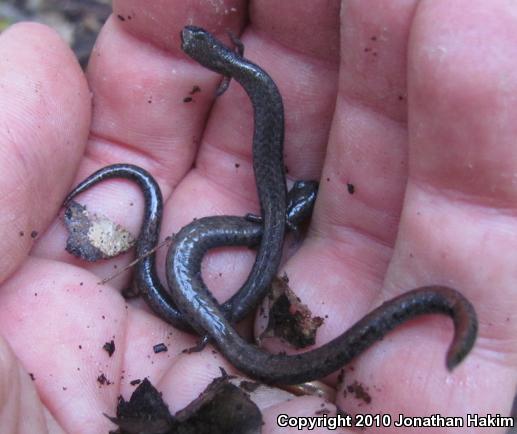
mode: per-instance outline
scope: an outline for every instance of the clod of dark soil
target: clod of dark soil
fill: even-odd
[[[168,347],[163,343],[161,343],[154,345],[153,348],[154,353],[157,354],[162,352],[166,352],[168,351]]]
[[[116,413],[116,417],[105,416],[120,428],[116,431],[111,431],[110,434],[165,434],[170,432],[174,422],[174,418],[170,413],[159,392],[153,386],[148,379],[144,379],[140,385],[135,390],[131,396],[130,401],[125,401],[120,395],[118,402]]]
[[[108,386],[114,383],[108,379],[103,372],[97,378],[97,382],[100,383],[98,384],[103,386],[106,385]]]
[[[271,291],[269,297],[269,317],[268,324],[265,330],[261,335],[259,339],[274,336],[285,340],[296,348],[303,348],[314,344],[317,330],[323,323],[323,318],[319,317],[312,317],[312,314],[308,307],[304,304],[288,286],[288,278],[285,274],[282,278],[276,278],[273,282]]]
[[[344,391],[344,395],[345,397],[347,392],[352,394],[354,395],[356,399],[360,400],[367,404],[370,404],[372,400],[371,396],[368,392],[367,388],[360,383],[356,381],[354,381],[354,382],[346,386],[346,388]]]
[[[107,342],[103,345],[103,349],[108,353],[109,357],[111,357],[115,351],[115,345],[114,340],[109,341],[111,342]]]
[[[106,416],[119,427],[118,430],[110,432],[110,434],[201,434],[207,433],[220,434],[234,433],[245,434],[259,434],[263,423],[261,414],[258,408],[240,388],[230,383],[228,375],[224,375],[219,378],[215,379],[199,397],[173,417],[170,412],[161,395],[147,379],[143,380],[133,393],[129,401],[119,397],[116,417]]]

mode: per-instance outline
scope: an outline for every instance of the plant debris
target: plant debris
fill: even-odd
[[[72,200],[68,205],[64,217],[64,221],[69,233],[66,246],[66,250],[75,256],[88,261],[94,262],[100,259],[109,259],[125,252],[135,244],[135,237],[128,231],[104,216],[89,213],[84,206]]]
[[[277,337],[283,339],[296,348],[303,348],[314,344],[317,330],[324,322],[323,318],[319,317],[312,317],[312,314],[308,307],[304,304],[288,286],[289,278],[285,275],[281,278],[275,278],[273,282],[270,294],[268,298],[269,306],[269,319],[268,324],[264,332],[260,335],[259,340],[265,337]]]
[[[359,382],[355,381],[347,386],[343,393],[346,398],[347,392],[353,394],[355,398],[364,402],[367,404],[370,404],[372,400],[371,396],[368,392],[368,389]]]
[[[262,384],[263,383],[252,381],[244,380],[240,382],[239,387],[243,390],[247,392],[252,393],[256,391]]]
[[[109,432],[113,434],[198,434],[210,433],[217,434],[222,433],[259,434],[263,423],[261,412],[245,392],[235,385],[229,382],[230,377],[223,372],[223,376],[216,379],[209,385],[201,395],[182,410],[172,416],[162,396],[146,378],[135,390],[127,402],[120,396],[116,411],[117,417],[105,416],[118,426],[118,430]]]
[[[111,342],[107,342],[103,345],[103,349],[108,353],[109,357],[111,357],[115,351],[115,345],[114,340],[109,341]]]
[[[123,397],[119,395],[116,413],[116,417],[105,416],[120,428],[116,431],[111,431],[110,434],[164,434],[169,433],[174,423],[174,419],[159,393],[150,382],[146,377],[134,391],[129,401],[125,401]]]
[[[114,383],[108,379],[105,375],[106,374],[102,373],[97,377],[97,382],[101,385],[110,385]]]
[[[161,343],[154,345],[153,348],[154,353],[157,354],[162,352],[166,352],[168,351],[168,347],[163,343]]]
[[[153,248],[144,254],[143,254],[132,261],[116,273],[109,276],[101,280],[98,284],[102,285],[112,280],[131,268],[145,258],[151,255],[161,248],[166,245],[170,245],[171,241],[173,240],[173,236],[167,236],[165,239]],[[129,299],[137,297],[141,294],[138,288],[134,286],[128,288],[124,288],[121,292],[124,298]]]

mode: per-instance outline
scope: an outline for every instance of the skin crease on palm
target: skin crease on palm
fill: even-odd
[[[101,413],[114,414],[118,394],[131,395],[130,380],[147,377],[158,387],[173,413],[195,398],[219,372],[219,366],[233,372],[223,358],[209,349],[193,355],[180,354],[195,338],[176,331],[150,313],[140,300],[126,304],[118,292],[129,284],[127,274],[101,287],[97,282],[131,260],[130,255],[91,265],[74,259],[64,251],[66,231],[57,216],[62,199],[75,183],[102,166],[120,162],[139,164],[157,177],[166,199],[162,238],[199,216],[225,213],[238,216],[258,209],[251,165],[252,111],[245,93],[235,82],[219,100],[212,96],[221,78],[188,60],[180,51],[179,31],[186,23],[201,26],[224,38],[226,28],[242,36],[246,56],[267,70],[279,86],[286,108],[285,153],[289,179],[321,179],[320,193],[307,239],[285,264],[292,288],[316,315],[329,315],[318,334],[317,344],[330,340],[386,299],[421,285],[443,284],[457,288],[475,304],[480,322],[479,337],[471,354],[452,374],[445,370],[445,353],[453,332],[449,318],[424,316],[396,330],[353,363],[345,372],[345,385],[358,381],[369,389],[373,401],[368,405],[339,389],[337,403],[349,413],[383,413],[413,415],[509,414],[516,386],[517,270],[517,186],[517,3],[500,0],[426,0],[285,1],[265,0],[248,4],[238,1],[114,0],[114,13],[100,34],[85,77],[67,46],[50,29],[34,24],[17,24],[0,35],[0,232],[0,331],[0,424],[3,433],[101,433],[114,427]],[[106,214],[137,233],[142,216],[142,198],[137,188],[127,181],[109,181],[78,198],[92,210]],[[251,251],[220,250],[209,255],[204,265],[206,283],[222,301],[243,282],[254,258]],[[274,425],[278,413],[307,416],[322,408],[320,398],[304,397],[286,401],[274,389],[263,398],[264,433],[291,432]],[[102,346],[113,338],[117,349],[110,359]],[[164,341],[169,352],[153,355],[152,346]],[[190,103],[182,102],[196,84],[201,88]],[[114,384],[101,386],[96,379],[102,373]],[[162,278],[165,251],[157,257]],[[355,184],[355,195],[348,194],[347,183]],[[30,236],[32,229],[40,233],[35,241]],[[336,385],[336,374],[325,380]]]

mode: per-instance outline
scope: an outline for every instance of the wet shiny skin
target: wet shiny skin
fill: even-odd
[[[201,276],[201,261],[206,251],[214,246],[206,240],[202,231],[193,234],[187,226],[181,230],[168,252],[166,266],[167,281],[174,301],[190,323],[200,333],[207,333],[230,362],[245,374],[264,382],[276,384],[292,384],[315,380],[335,371],[364,351],[398,325],[418,315],[433,313],[447,315],[453,319],[455,330],[454,337],[447,354],[446,366],[452,370],[471,350],[477,335],[477,318],[473,307],[467,299],[454,289],[441,286],[432,286],[417,288],[388,301],[367,315],[348,330],[327,344],[306,353],[294,355],[271,354],[243,340],[236,332],[206,287]],[[248,92],[257,114],[256,99],[252,93],[260,92],[261,84],[265,87],[264,95],[266,99],[272,85],[268,76],[254,73],[256,66],[241,58],[236,62],[228,50],[209,33],[197,27],[187,26],[182,33],[182,49],[206,67],[226,75],[237,74],[240,82]],[[255,82],[251,93],[245,86]],[[229,62],[232,68],[225,69],[224,65]],[[227,235],[227,241],[238,241]],[[270,223],[266,219],[265,228]]]
[[[447,354],[446,362],[448,369],[453,369],[472,350],[477,334],[477,318],[473,307],[467,299],[454,289],[442,286],[427,286],[412,290],[384,303],[331,342],[306,353],[294,355],[274,355],[244,341],[235,331],[231,324],[249,313],[264,296],[278,269],[286,224],[295,227],[298,221],[310,215],[315,197],[315,190],[303,190],[311,184],[298,184],[299,190],[294,189],[287,210],[282,155],[283,129],[283,110],[281,98],[272,80],[263,70],[227,48],[202,29],[189,26],[182,31],[182,49],[201,64],[217,72],[235,79],[243,86],[252,100],[255,116],[253,151],[254,166],[262,212],[259,223],[242,217],[218,216],[201,218],[184,227],[176,236],[167,256],[166,271],[170,294],[160,284],[155,271],[154,254],[143,259],[137,268],[135,283],[155,312],[169,322],[183,329],[191,327],[201,334],[209,336],[231,363],[247,375],[268,383],[281,384],[293,384],[321,378],[335,371],[371,346],[400,324],[420,315],[434,313],[450,316],[454,323],[454,337]],[[236,245],[255,246],[260,243],[256,261],[246,283],[228,302],[221,306],[214,299],[201,278],[201,264],[204,254],[212,247]],[[69,196],[66,201],[105,178],[123,177],[134,179],[143,189],[146,208],[142,230],[137,245],[137,255],[142,256],[157,245],[162,209],[162,198],[157,184],[147,172],[132,165],[115,165],[100,170],[81,183]]]
[[[65,205],[76,196],[103,181],[109,179],[127,179],[137,183],[144,195],[144,216],[136,247],[137,257],[142,258],[136,266],[133,285],[136,291],[141,294],[154,312],[160,317],[177,328],[187,331],[192,331],[190,324],[176,307],[169,293],[161,283],[156,272],[155,253],[146,255],[158,245],[159,234],[163,210],[163,202],[160,189],[154,178],[145,170],[132,164],[115,164],[100,169],[81,182],[66,198]],[[246,246],[253,247],[259,244],[263,236],[263,228],[260,217],[252,221],[244,217],[226,216],[214,216],[195,220],[186,226],[191,237],[201,242],[200,249],[207,243],[212,247],[227,246]],[[289,228],[296,231],[298,225],[310,217],[315,202],[318,185],[313,181],[296,181],[289,192],[287,213],[284,217]],[[237,322],[250,312],[256,306],[248,304],[244,309],[239,303],[241,293],[255,290],[255,286],[243,285],[236,294],[220,307],[226,316]],[[181,238],[176,235],[176,242],[181,242]]]

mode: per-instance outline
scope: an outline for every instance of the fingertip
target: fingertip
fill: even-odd
[[[186,24],[195,24],[202,27],[211,29],[211,33],[223,34],[226,29],[239,29],[246,18],[246,8],[239,7],[240,3],[238,0],[226,0],[210,5],[197,1],[187,2],[175,0],[166,0],[159,2],[143,2],[139,0],[113,0],[113,17],[119,26],[140,39],[145,40],[162,49],[172,52],[179,53],[180,41],[180,30]]]
[[[13,25],[0,34],[0,81],[3,98],[19,96],[18,104],[41,102],[35,98],[28,98],[29,90],[38,96],[40,100],[44,98],[49,110],[59,108],[62,115],[73,113],[77,100],[86,101],[85,108],[88,114],[91,95],[85,77],[76,57],[68,45],[55,30],[45,25],[32,22],[22,22]],[[85,118],[88,122],[76,121],[77,125],[89,124],[89,119]],[[65,112],[62,105],[65,101],[67,104]],[[30,114],[33,107],[27,107]]]
[[[21,22],[12,25],[0,34],[0,47],[13,47],[22,49],[28,46],[37,47],[39,50],[29,50],[15,51],[17,58],[25,57],[28,60],[32,59],[34,66],[37,66],[34,61],[36,56],[45,61],[52,62],[56,55],[60,57],[65,57],[80,70],[79,64],[70,48],[63,38],[53,29],[43,24],[32,22]]]

